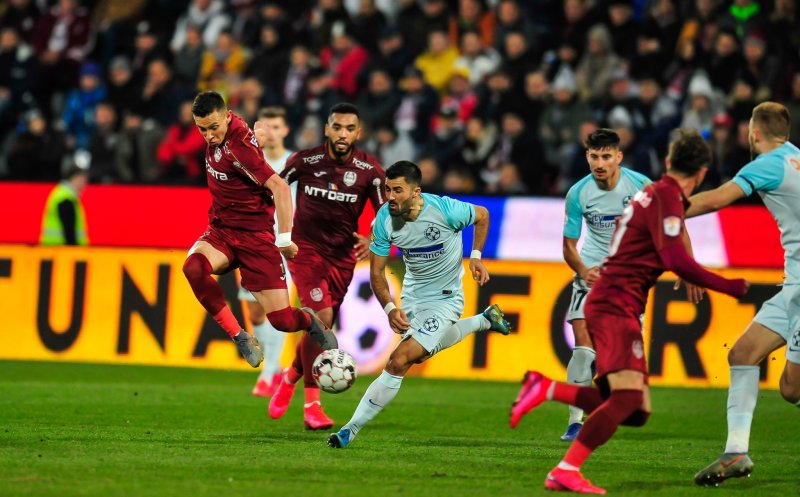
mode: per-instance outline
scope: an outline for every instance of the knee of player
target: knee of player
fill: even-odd
[[[728,362],[730,366],[746,366],[758,364],[758,359],[752,357],[752,352],[737,342],[734,345],[728,353]]]
[[[392,375],[403,376],[413,364],[407,354],[394,352],[390,357],[385,370]]]
[[[262,324],[266,321],[266,316],[263,314],[251,314],[250,317],[250,321],[254,326],[258,326]]]
[[[800,385],[793,384],[783,375],[780,381],[780,392],[783,398],[788,402],[792,404],[798,404],[800,401]]]
[[[650,416],[650,412],[646,411],[640,409],[631,414],[629,417],[624,420],[621,424],[625,426],[636,427],[641,427],[645,425]]]
[[[200,262],[197,258],[189,256],[184,262],[182,269],[185,276],[187,280],[191,281],[202,276],[202,268]]]

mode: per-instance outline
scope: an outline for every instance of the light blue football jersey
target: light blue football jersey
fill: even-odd
[[[369,249],[379,256],[389,256],[391,244],[397,246],[402,253],[406,270],[403,283],[402,300],[435,300],[449,298],[453,295],[462,291],[461,279],[464,272],[462,261],[462,230],[475,222],[475,210],[473,205],[452,198],[423,193],[424,205],[416,221],[406,221],[399,217],[391,217],[388,202],[378,210],[373,227],[373,239]]]
[[[777,223],[781,234],[781,243],[785,252],[785,284],[800,284],[800,149],[791,143],[787,142],[768,153],[762,154],[742,168],[732,180],[749,196],[756,190]]]
[[[615,219],[620,216],[636,192],[652,181],[648,177],[624,167],[620,167],[619,181],[613,190],[607,191],[599,188],[591,173],[573,185],[567,193],[565,205],[564,237],[575,239],[581,238],[582,220],[586,222],[588,233],[584,239],[580,254],[585,266],[590,267],[599,265],[608,254],[611,240],[615,227]]]

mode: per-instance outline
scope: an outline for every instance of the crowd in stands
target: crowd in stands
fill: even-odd
[[[706,184],[712,187],[732,177],[750,158],[747,133],[749,113],[755,104],[768,99],[785,103],[795,116],[800,115],[800,25],[796,0],[9,0],[0,7],[0,179],[55,182],[70,160],[88,165],[93,183],[204,184],[204,141],[192,123],[191,100],[200,89],[221,91],[232,109],[252,124],[261,106],[284,105],[292,131],[287,143],[293,150],[319,145],[329,107],[340,101],[351,101],[361,109],[364,132],[360,145],[388,165],[399,159],[414,159],[423,170],[423,189],[451,193],[561,195],[588,171],[581,143],[585,135],[603,125],[619,132],[626,165],[653,178],[659,177],[671,131],[678,127],[698,128],[712,144],[715,158]],[[792,138],[798,138],[800,119],[793,119]]]

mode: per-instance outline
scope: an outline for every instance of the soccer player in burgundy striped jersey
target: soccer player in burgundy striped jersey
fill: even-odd
[[[239,266],[241,274],[241,285],[252,293],[264,310],[270,322],[277,329],[284,332],[305,331],[324,348],[336,348],[336,337],[316,316],[312,310],[290,307],[281,253],[289,260],[297,254],[298,246],[291,241],[292,204],[289,186],[267,163],[253,133],[242,119],[228,110],[222,96],[211,90],[196,95],[192,109],[195,124],[208,143],[205,160],[209,188],[212,198],[207,229],[191,248],[182,269],[198,300],[235,342],[240,353],[252,367],[258,367],[264,356],[253,338],[242,328],[225,301],[222,289],[212,275],[225,273]],[[279,228],[277,238],[273,230],[274,213],[277,206]]]
[[[300,250],[298,257],[287,261],[302,304],[314,310],[326,326],[332,326],[352,278],[356,262],[368,258],[369,239],[357,233],[359,218],[369,200],[376,212],[384,202],[384,174],[378,159],[354,147],[361,134],[359,110],[350,103],[338,103],[331,108],[325,128],[326,142],[320,146],[298,152],[289,158],[281,174],[290,184],[297,182],[297,204],[293,237]],[[286,412],[298,381],[304,379],[305,400],[304,419],[306,428],[314,430],[327,429],[333,426],[333,421],[322,411],[319,389],[311,374],[312,363],[322,349],[315,343],[304,336],[298,345],[294,363],[288,368],[270,402],[269,415],[276,420]]]
[[[592,484],[581,475],[580,467],[596,448],[608,441],[620,425],[643,427],[651,411],[648,376],[639,316],[643,313],[648,293],[664,270],[670,270],[688,282],[738,297],[746,293],[749,284],[742,279],[726,279],[704,269],[694,261],[685,248],[683,235],[685,211],[689,204],[687,198],[703,182],[711,156],[708,146],[696,131],[680,131],[679,137],[671,143],[666,163],[667,173],[658,181],[638,192],[623,213],[612,239],[608,258],[602,267],[600,277],[587,297],[585,312],[589,333],[597,351],[597,387],[558,383],[535,371],[526,372],[522,387],[511,411],[510,425],[514,429],[525,414],[546,400],[553,400],[579,407],[590,414],[578,436],[560,463],[548,473],[545,483],[546,489],[605,495],[605,490]]]

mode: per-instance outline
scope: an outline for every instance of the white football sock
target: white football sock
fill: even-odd
[[[756,406],[759,386],[759,376],[760,370],[759,366],[730,366],[730,383],[727,404],[728,435],[725,453],[747,453],[749,448],[749,439],[754,410]]]
[[[456,322],[443,332],[442,337],[437,348],[434,352],[435,353],[450,347],[460,342],[469,335],[478,331],[489,330],[491,325],[488,319],[481,314],[460,320]]]
[[[261,324],[252,326],[255,337],[258,341],[264,357],[264,362],[259,377],[270,383],[273,375],[281,371],[280,359],[286,335],[287,334],[277,330],[270,324],[267,319]]]
[[[351,430],[351,438],[354,438],[363,426],[364,426],[385,408],[394,398],[398,392],[404,377],[390,374],[384,370],[371,384],[360,401],[351,419],[343,427]]]
[[[581,346],[575,346],[570,360],[567,367],[567,383],[584,386],[589,386],[592,382],[591,364],[595,359],[596,353],[592,348]],[[584,411],[578,407],[572,406],[568,406],[569,410],[569,419],[568,424],[578,423],[582,422]]]

